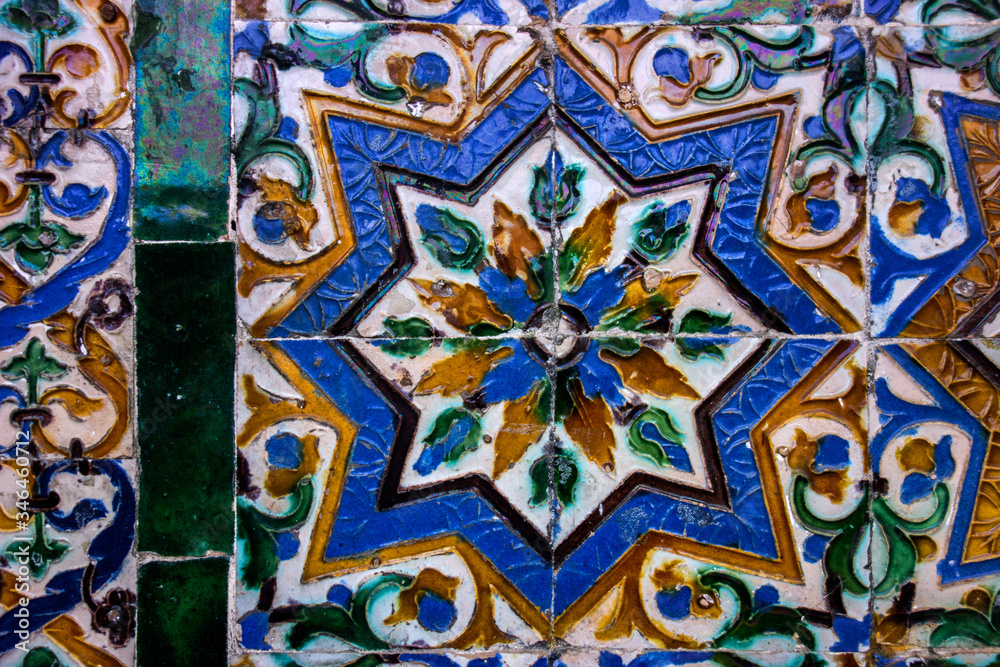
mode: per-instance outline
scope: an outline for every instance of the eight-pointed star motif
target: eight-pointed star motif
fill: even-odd
[[[713,441],[697,414],[699,405],[758,348],[758,341],[743,334],[762,325],[714,276],[705,247],[716,206],[717,172],[689,172],[639,185],[619,177],[604,160],[580,147],[567,132],[557,128],[520,147],[469,189],[388,175],[393,208],[413,254],[413,265],[359,324],[359,332],[395,338],[360,345],[361,352],[414,404],[419,415],[412,440],[392,453],[399,460],[385,480],[380,500],[387,504],[468,485],[495,487],[491,497],[517,512],[519,528],[540,551],[548,552],[547,528],[553,501],[561,509],[555,544],[606,512],[636,484],[658,487],[666,492],[725,505],[727,498]],[[554,476],[555,498],[548,498],[549,476]],[[555,424],[554,439],[548,437],[548,424]]]

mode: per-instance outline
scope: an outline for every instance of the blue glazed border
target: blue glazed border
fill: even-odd
[[[378,493],[394,441],[402,420],[389,401],[348,357],[340,341],[290,340],[277,343],[360,430],[348,458],[351,473],[347,477],[325,555],[329,559],[349,556],[428,537],[460,533],[472,543],[539,608],[546,609],[551,605],[551,565],[509,527],[488,502],[476,493],[467,491],[431,496],[423,500],[382,511],[377,509]]]
[[[884,377],[877,380],[874,389],[881,428],[871,441],[871,453],[873,472],[879,475],[881,458],[888,443],[908,429],[927,422],[937,421],[955,425],[965,431],[973,440],[967,456],[968,464],[961,487],[946,556],[937,566],[943,584],[973,577],[996,573],[1000,568],[1000,558],[962,564],[964,547],[989,442],[989,432],[970,412],[921,365],[898,345],[882,347],[881,352],[887,354],[931,396],[936,405],[921,405],[909,403],[892,394]]]
[[[969,578],[1000,572],[1000,557],[962,564],[965,543],[989,444],[990,433],[967,409],[920,364],[898,345],[881,348],[932,397],[936,405],[915,405],[900,399],[890,392],[885,378],[877,380],[874,389],[881,428],[870,444],[874,473],[879,475],[881,457],[888,443],[907,429],[926,422],[937,421],[955,425],[966,432],[973,440],[967,456],[968,464],[961,487],[948,544],[947,555],[937,564],[942,585]]]
[[[547,110],[548,100],[543,91],[548,84],[543,72],[537,69],[458,145],[437,141],[417,133],[400,131],[334,116],[329,119],[333,148],[338,160],[357,238],[357,246],[340,265],[279,324],[268,335],[280,337],[313,335],[327,331],[338,323],[342,314],[371,287],[392,264],[398,245],[386,215],[380,195],[375,168],[378,164],[467,186],[472,181]]]
[[[729,191],[718,215],[718,222],[710,247],[721,262],[730,269],[745,287],[767,307],[781,318],[791,332],[799,334],[840,333],[839,326],[819,310],[803,290],[794,284],[764,249],[757,237],[756,220],[770,174],[771,149],[777,126],[776,115],[767,115],[657,143],[650,143],[620,114],[611,107],[569,66],[557,58],[555,72],[557,105],[571,118],[619,164],[636,178],[651,178],[682,169],[711,164],[724,166],[737,175],[729,181]]]
[[[721,263],[795,334],[840,333],[836,323],[820,311],[802,289],[793,283],[757,241],[756,220],[770,174],[771,150],[778,120],[773,115],[741,121],[652,145],[563,62],[556,60],[556,92],[558,105],[630,175],[638,179],[660,177],[675,171],[718,164],[735,172],[709,247]],[[462,186],[474,180],[548,109],[549,103],[541,88],[546,83],[545,74],[538,69],[459,144],[449,144],[413,134],[334,116],[329,119],[333,148],[339,162],[359,244],[338,267],[281,322],[268,333],[273,337],[312,336],[338,326],[341,316],[391,267],[398,245],[380,198],[375,164],[403,170],[419,176],[436,177]]]
[[[931,259],[919,260],[901,251],[889,242],[879,224],[871,224],[871,254],[874,259],[871,278],[873,285],[883,285],[886,281],[909,277],[924,278],[915,288],[893,311],[880,331],[875,332],[879,337],[897,336],[909,323],[922,306],[953,277],[960,272],[988,241],[975,192],[970,181],[968,169],[968,150],[960,129],[961,118],[971,116],[1000,121],[1000,106],[969,100],[950,93],[942,93],[944,102],[940,110],[945,130],[947,144],[953,167],[952,171],[959,191],[970,235],[962,244]]]
[[[560,614],[601,576],[635,542],[634,530],[625,530],[633,517],[646,517],[640,534],[653,530],[684,536],[705,544],[733,547],[761,557],[777,558],[777,551],[770,519],[762,493],[758,468],[749,442],[751,430],[763,417],[834,345],[834,341],[814,339],[798,339],[781,344],[759,363],[756,370],[733,389],[712,416],[712,425],[720,453],[733,511],[726,511],[647,491],[640,491],[623,504],[570,555],[556,574],[555,587],[555,613]]]
[[[47,281],[28,294],[22,303],[0,309],[0,347],[7,347],[15,344],[23,338],[31,324],[45,319],[65,308],[76,298],[80,285],[83,281],[108,269],[127,247],[130,235],[129,223],[129,205],[131,197],[131,171],[129,157],[125,150],[110,133],[103,131],[93,132],[87,131],[86,136],[102,145],[112,157],[116,166],[116,189],[100,237],[87,249]],[[54,140],[65,137],[65,130],[52,135]]]

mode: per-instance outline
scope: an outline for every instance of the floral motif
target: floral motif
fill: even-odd
[[[92,610],[92,624],[94,629],[106,634],[110,643],[114,646],[124,646],[135,634],[136,612],[136,596],[134,592],[119,588],[115,588],[108,593],[104,600]]]
[[[454,465],[481,445],[483,412],[503,403],[503,423],[491,445],[494,452],[493,477],[498,478],[519,461],[543,436],[550,417],[564,427],[574,447],[562,447],[555,466],[557,496],[562,504],[572,504],[578,475],[575,456],[581,456],[608,472],[616,470],[616,424],[628,427],[627,446],[657,466],[692,471],[686,449],[692,435],[682,433],[667,410],[649,405],[646,399],[697,401],[703,397],[688,381],[683,369],[671,363],[656,346],[616,334],[623,331],[658,334],[685,334],[675,339],[676,353],[689,362],[705,359],[726,360],[726,350],[747,327],[731,324],[732,315],[695,308],[674,319],[680,300],[700,278],[696,271],[670,272],[669,263],[691,231],[692,205],[686,199],[668,205],[655,200],[630,224],[630,256],[623,264],[611,265],[611,245],[626,196],[618,190],[589,211],[580,209],[579,183],[586,173],[582,164],[566,165],[560,152],[552,150],[544,167],[535,167],[529,205],[537,227],[568,226],[582,216],[582,224],[571,229],[557,260],[526,219],[498,198],[493,207],[492,239],[484,241],[478,225],[448,208],[422,204],[415,209],[422,242],[442,267],[477,274],[478,284],[410,278],[419,299],[455,327],[476,336],[499,336],[519,327],[527,333],[520,342],[497,339],[444,340],[447,357],[433,363],[412,389],[419,396],[463,397],[464,405],[440,411],[422,442],[423,449],[414,470],[427,476],[443,465]],[[431,323],[418,317],[384,320],[388,335],[411,334],[416,340],[384,344],[383,351],[414,358],[430,351]],[[545,497],[550,467],[544,456],[531,466],[534,505]],[[560,302],[554,305],[550,284],[558,263]]]

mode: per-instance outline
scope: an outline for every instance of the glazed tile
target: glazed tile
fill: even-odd
[[[528,33],[482,26],[410,26],[394,28],[370,24],[329,27],[323,24],[237,23],[234,66],[236,101],[237,228],[240,236],[240,314],[252,335],[386,334],[385,322],[418,307],[440,311],[430,323],[451,335],[506,331],[527,318],[518,310],[550,298],[551,252],[545,222],[547,199],[544,166],[549,155],[544,73],[535,66],[539,47]],[[519,290],[529,296],[515,302],[512,314],[497,309],[487,295]],[[491,311],[487,322],[472,321],[455,313],[459,302]],[[371,103],[392,119],[390,130],[372,126]],[[483,54],[471,61],[461,49],[471,39]],[[393,199],[392,216],[384,217],[381,200],[383,190]],[[376,58],[385,58],[388,65],[353,73]],[[491,90],[513,94],[498,107]],[[262,55],[281,52],[282,68]],[[414,335],[407,330],[389,328],[388,335]],[[307,145],[314,134],[330,144]],[[523,260],[506,256],[523,247]],[[511,142],[517,145],[510,153],[499,152]],[[433,187],[416,176],[432,176]],[[487,166],[495,176],[479,175]],[[415,267],[408,280],[397,280]]]
[[[872,19],[882,24],[895,23],[928,26],[928,34],[936,33],[938,28],[962,25],[973,26],[977,24],[986,29],[985,25],[996,20],[996,9],[989,3],[960,3],[954,4],[939,0],[865,0],[863,8],[863,12]],[[953,52],[956,57],[963,58],[972,56],[978,61],[977,55],[988,55],[993,48],[992,30],[985,29],[976,41],[978,48],[964,54],[959,51]],[[958,35],[968,33],[966,29],[960,28],[952,34]],[[949,27],[944,33],[951,32]]]
[[[550,17],[547,3],[539,0],[447,0],[443,2],[434,0],[356,0],[315,2],[310,0],[237,0],[233,7],[235,19],[309,21],[339,23],[384,22],[431,23],[501,26],[538,26]]]
[[[131,77],[133,59],[126,40],[129,33],[132,2],[81,3],[71,7],[65,2],[35,4],[17,2],[5,4],[5,19],[0,29],[6,63],[2,80],[6,96],[2,113],[4,127],[30,127],[43,109],[37,105],[44,99],[44,127],[56,129],[74,129],[81,125],[93,129],[127,128],[132,126],[131,103],[133,99]]]
[[[134,384],[134,285],[130,230],[132,187],[132,110],[131,55],[127,46],[130,3],[43,3],[38,7],[29,2],[4,4],[0,21],[0,79],[3,92],[0,150],[0,432],[0,658],[1,664],[134,664],[136,565],[136,486]]]
[[[156,471],[144,480],[140,509],[139,549],[169,556],[197,556],[211,551],[228,553],[232,551],[234,462],[232,457],[233,421],[229,408],[233,401],[234,310],[233,248],[231,244],[169,244],[138,245],[136,252],[138,367],[140,459],[145,470]]]
[[[939,665],[943,667],[951,667],[982,666],[996,664],[996,653],[976,653],[972,652],[956,653],[938,650],[931,654],[916,652],[902,652],[876,656],[874,663],[880,667],[911,665],[915,666],[922,665]]]
[[[865,53],[858,33],[846,26],[832,29],[758,27],[752,36],[731,28],[590,28],[556,30],[561,56],[555,67],[555,98],[560,111],[580,129],[579,134],[605,152],[605,160],[652,193],[658,188],[669,192],[671,177],[693,179],[698,170],[709,184],[708,206],[693,211],[688,223],[691,256],[708,270],[689,299],[732,310],[719,295],[720,283],[759,320],[742,326],[806,334],[861,330],[865,315],[864,275],[858,248],[864,234],[865,178]],[[632,255],[644,266],[652,259],[640,250]],[[683,257],[683,248],[652,263]],[[633,212],[633,232],[642,224]],[[720,109],[720,100],[733,101]],[[802,93],[823,90],[822,95]]]
[[[998,293],[991,166],[995,156],[998,106],[997,87],[991,83],[981,63],[959,59],[961,35],[949,33],[953,41],[947,44],[933,39],[929,28],[882,28],[874,32],[876,73],[869,97],[869,150],[872,155],[876,190],[871,210],[872,306],[872,331],[873,335],[927,337],[992,335]]]
[[[803,653],[775,651],[759,654],[744,652],[709,652],[675,651],[626,652],[593,652],[567,653],[559,655],[558,662],[569,667],[640,667],[645,664],[654,667],[664,667],[676,665],[753,665],[783,667],[800,667],[806,665],[830,667],[859,667],[866,664],[864,653],[821,653],[817,652]]]
[[[397,654],[363,655],[355,653],[277,654],[245,654],[230,662],[231,667],[276,667],[286,664],[288,659],[293,659],[305,667],[316,665],[381,665],[396,665],[414,667],[546,667],[553,660],[543,652],[523,653],[503,653],[491,652],[469,653],[443,652],[429,653],[414,652]]]
[[[150,665],[200,664],[209,665],[226,665],[227,590],[226,583],[230,568],[227,558],[207,558],[183,561],[149,562],[139,567],[139,593],[138,600],[142,613],[139,617],[139,638],[137,642],[137,664]]]
[[[995,510],[993,501],[994,431],[996,427],[997,367],[971,342],[934,342],[889,345],[878,350],[872,405],[878,414],[879,428],[872,439],[871,451],[876,493],[872,501],[872,564],[876,641],[895,648],[919,647],[973,649],[981,645],[996,646],[1000,637],[991,627],[992,587],[996,579],[996,552],[992,538]]]
[[[604,280],[631,284],[626,307],[643,297],[651,322],[605,321],[605,327],[664,332],[664,315],[686,293],[733,316],[731,330],[769,329],[800,334],[857,331],[864,318],[864,289],[858,246],[865,224],[855,213],[864,202],[863,85],[864,52],[855,33],[846,27],[820,33],[803,27],[791,41],[781,29],[761,29],[772,41],[764,48],[719,29],[716,36],[697,34],[703,55],[683,56],[695,31],[669,27],[626,37],[619,28],[557,31],[561,51],[553,69],[555,105],[545,98],[548,73],[538,65],[538,44],[523,35],[490,29],[474,34],[487,55],[475,66],[453,60],[459,32],[441,25],[435,42],[424,27],[407,26],[387,36],[377,28],[352,28],[347,36],[328,36],[333,49],[282,72],[261,54],[280,49],[284,65],[302,62],[314,25],[252,23],[235,36],[235,70],[251,75],[236,88],[247,119],[268,118],[269,129],[237,124],[238,145],[241,316],[255,337],[331,334],[413,335],[396,321],[416,305],[439,310],[438,317],[411,330],[424,336],[496,333],[524,328],[547,300],[553,272],[548,258],[552,221],[566,235],[579,226],[578,245],[604,244],[597,230],[618,235],[610,250],[600,245],[586,251],[604,267],[584,290],[581,279],[591,266],[560,266],[564,292],[604,293]],[[385,94],[343,68],[323,69],[372,42],[392,65],[382,76],[407,77]],[[370,102],[360,107],[360,95],[384,105],[392,130],[369,128]],[[319,150],[328,190],[321,193],[306,155]],[[722,98],[746,101],[708,121],[708,101]],[[304,127],[321,119],[324,140],[320,150],[306,144]],[[639,244],[670,223],[669,242],[630,249],[629,232]],[[494,108],[483,101],[486,84],[511,91],[504,104]],[[699,75],[680,86],[668,69],[675,64]],[[800,85],[825,86],[827,99],[798,94]],[[787,180],[767,175],[794,155]],[[380,187],[391,204],[388,216],[377,215]],[[624,44],[619,61],[608,61],[608,50]],[[763,242],[747,244],[760,228],[766,229]],[[704,276],[696,286],[691,270],[696,263]],[[786,83],[774,72],[794,68]],[[850,118],[826,118],[844,107]],[[715,60],[736,64],[713,70]],[[639,126],[634,130],[615,107]],[[665,270],[679,275],[661,282]],[[343,226],[349,217],[359,230]]]
[[[0,476],[0,666],[140,665],[530,667],[993,665],[1000,642],[996,470],[1000,463],[1000,328],[995,185],[1000,168],[1000,75],[996,75],[998,9],[990,3],[943,0],[671,2],[653,0],[241,0],[231,3],[85,0],[7,0],[0,4]]]
[[[66,308],[39,321],[6,329],[8,346],[0,350],[0,373],[3,379],[3,403],[0,408],[6,434],[12,444],[17,429],[34,437],[38,455],[46,458],[84,455],[97,458],[133,456],[134,414],[131,399],[135,363],[133,357],[133,288],[130,280],[131,258],[121,257],[104,273],[78,281],[73,300]],[[29,307],[14,305],[3,309],[16,320],[16,309],[30,310],[33,291],[28,291],[22,303]],[[36,293],[44,292],[51,283],[41,283]],[[59,281],[58,268],[54,267],[55,281]]]
[[[851,0],[822,0],[818,2],[806,2],[802,0],[788,0],[766,3],[755,0],[729,0],[713,3],[673,3],[662,0],[642,0],[625,2],[621,0],[556,0],[555,5],[562,23],[580,25],[616,25],[641,27],[652,24],[681,25],[704,24],[776,24],[795,25],[807,23],[836,23],[849,18],[856,10]]]
[[[868,588],[862,580],[868,557],[861,541],[867,522],[866,478],[865,349],[843,342],[797,339],[776,344],[756,342],[740,357],[733,351],[735,370],[711,392],[705,387],[691,417],[676,409],[666,411],[656,401],[628,427],[628,450],[650,452],[655,445],[684,465],[626,472],[624,455],[614,474],[593,472],[581,486],[576,504],[565,508],[558,520],[571,522],[591,503],[597,507],[574,533],[556,535],[555,628],[557,635],[572,645],[611,647],[720,648],[746,650],[865,650],[870,630]]]
[[[548,532],[547,470],[540,485],[529,471],[544,451],[548,404],[527,407],[521,420],[513,422],[495,403],[524,390],[523,406],[542,393],[544,369],[526,355],[520,340],[496,347],[511,359],[526,358],[513,372],[486,374],[485,396],[478,406],[449,391],[434,396],[433,369],[418,382],[393,376],[369,386],[362,373],[365,368],[392,368],[394,358],[369,342],[275,341],[242,346],[239,365],[241,393],[237,439],[239,465],[237,614],[244,626],[244,648],[322,649],[350,645],[371,649],[395,646],[489,646],[499,640],[534,644],[548,637],[548,620],[540,610],[550,605],[551,575]],[[492,447],[480,446],[480,439],[522,450],[506,467],[491,459]],[[515,375],[527,364],[538,366],[542,377],[525,383]],[[475,348],[451,349],[447,342],[429,355],[445,359],[447,350],[462,356]],[[406,399],[414,394],[422,414]]]
[[[21,510],[7,493],[0,508],[3,529],[2,612],[0,618],[0,665],[23,665],[34,651],[33,661],[51,653],[62,664],[133,664],[136,609],[136,564],[133,552],[136,510],[135,461],[75,459],[21,467],[17,458],[6,459],[0,473],[5,489],[19,488],[20,471],[26,470],[32,491],[28,504],[39,509],[31,512],[30,528],[20,529]]]
[[[156,240],[212,240],[227,234],[229,213],[229,142],[230,115],[229,4],[204,0],[179,3],[153,0],[141,0],[135,5],[131,43],[135,58],[136,104],[136,183],[135,220],[136,238]]]

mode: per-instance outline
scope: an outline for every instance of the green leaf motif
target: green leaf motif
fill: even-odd
[[[0,369],[0,373],[8,380],[26,379],[28,387],[27,403],[35,406],[38,402],[38,384],[41,379],[54,380],[64,376],[68,371],[68,367],[54,358],[47,355],[43,344],[36,338],[32,338],[27,345],[23,355],[16,356]]]
[[[849,514],[833,520],[822,518],[813,513],[806,498],[809,483],[806,477],[800,475],[793,478],[792,495],[793,505],[799,520],[810,532],[833,536],[827,545],[823,559],[826,574],[836,578],[845,592],[858,596],[870,593],[880,596],[889,594],[913,578],[918,560],[918,551],[911,536],[931,532],[941,525],[949,511],[950,492],[946,484],[938,483],[933,492],[935,507],[923,520],[911,520],[897,514],[882,495],[872,498],[869,512],[869,492],[865,493],[856,506]],[[855,568],[859,549],[863,543],[861,537],[865,530],[872,530],[873,540],[876,534],[884,541],[886,568],[880,579],[868,582],[868,573],[858,573]]]
[[[238,181],[246,177],[251,166],[262,157],[269,155],[279,156],[293,166],[298,178],[296,193],[302,200],[311,201],[314,189],[314,175],[308,158],[299,145],[278,136],[282,119],[276,93],[272,87],[266,87],[249,79],[239,78],[233,82],[233,93],[245,99],[247,104],[247,120],[234,149]]]
[[[570,454],[564,450],[558,448],[553,458],[556,496],[561,505],[565,507],[572,506],[575,500],[575,490],[579,475],[578,467]]]
[[[323,635],[331,636],[365,650],[389,649],[389,645],[377,636],[372,629],[369,618],[371,605],[385,594],[396,591],[412,582],[412,577],[393,573],[388,573],[376,577],[362,584],[358,591],[350,597],[345,607],[331,603],[304,607],[301,611],[300,615],[288,632],[287,639],[289,646],[294,650],[300,650],[317,637]]]
[[[627,442],[631,450],[638,455],[647,459],[662,467],[673,467],[680,470],[692,471],[690,461],[683,447],[684,435],[677,427],[668,412],[658,408],[650,407],[637,417],[628,430]],[[660,444],[644,436],[642,431],[645,424],[653,425],[669,449],[670,453]],[[668,447],[673,444],[677,447]]]
[[[378,667],[385,664],[385,660],[379,655],[367,654],[344,666],[345,667]]]
[[[722,335],[737,331],[748,330],[742,326],[731,326],[732,315],[716,313],[700,309],[693,309],[684,314],[678,327],[678,333],[709,334]],[[675,341],[679,353],[683,358],[694,361],[705,355],[720,360],[725,360],[724,348],[735,342],[731,339],[697,338],[678,337]]]
[[[478,448],[483,429],[478,418],[470,412],[462,408],[448,408],[438,415],[429,433],[423,440],[425,447],[414,467],[419,475],[428,475],[442,464],[454,464],[465,454]]]
[[[481,264],[485,258],[486,250],[485,244],[481,231],[475,223],[459,216],[449,209],[438,208],[427,204],[421,204],[416,211],[416,219],[422,231],[421,240],[431,253],[444,267],[463,271],[472,270]]]
[[[9,225],[0,231],[0,249],[8,249],[13,246],[16,260],[21,268],[33,274],[40,274],[49,267],[55,255],[67,253],[83,244],[87,237],[71,232],[59,223],[49,222],[37,225],[26,222],[20,222]]]
[[[641,346],[637,340],[631,338],[617,337],[606,338],[600,341],[600,347],[603,349],[608,349],[621,356],[633,356],[638,352]]]
[[[547,225],[565,220],[574,214],[579,207],[581,196],[580,187],[585,171],[582,165],[576,164],[564,167],[562,157],[558,151],[552,150],[549,155],[545,167],[534,166],[532,188],[529,195],[529,204],[533,217],[538,221]]]
[[[878,164],[901,154],[907,154],[921,160],[930,168],[932,175],[930,189],[936,195],[943,195],[948,171],[948,166],[937,150],[928,144],[910,138],[916,115],[911,97],[899,94],[894,86],[883,80],[875,80],[868,90],[869,104],[877,102],[881,109],[880,115],[882,120],[877,129],[870,128],[869,152]],[[991,67],[987,69],[989,82],[995,80],[988,74],[995,68]],[[927,31],[930,38],[931,31]]]
[[[722,597],[722,588],[728,588],[735,598],[738,606],[732,622],[714,639],[713,644],[718,647],[747,649],[753,647],[758,640],[767,636],[778,636],[791,638],[809,650],[815,650],[817,644],[815,635],[806,622],[804,614],[799,609],[778,604],[761,607],[755,606],[753,593],[747,584],[740,579],[728,573],[717,571],[707,571],[699,574],[698,580],[701,585],[715,592],[717,597]]]
[[[241,579],[250,590],[258,590],[265,581],[275,576],[279,564],[277,538],[278,533],[298,527],[307,519],[313,503],[314,489],[311,480],[297,486],[289,496],[290,508],[286,514],[279,516],[270,515],[261,511],[245,498],[239,498],[237,505],[238,537],[243,546],[241,550],[240,575]]]
[[[868,512],[869,496],[867,491],[851,513],[836,520],[827,520],[814,514],[810,508],[806,497],[809,487],[808,478],[800,475],[793,478],[792,496],[793,504],[798,518],[807,529],[814,533],[832,536],[825,550],[823,560],[825,570],[828,576],[836,577],[846,593],[858,596],[868,594],[868,585],[855,571],[854,565],[857,545],[861,543],[861,533],[869,526],[869,516]]]
[[[910,536],[930,532],[942,524],[950,509],[950,492],[946,484],[938,483],[934,488],[932,494],[936,503],[934,509],[922,520],[915,521],[899,516],[882,495],[873,498],[871,506],[871,515],[874,520],[873,537],[876,529],[880,531],[885,541],[885,546],[888,558],[887,567],[881,581],[873,581],[872,592],[876,595],[885,595],[895,590],[913,578],[918,560],[917,548]]]
[[[529,261],[534,283],[539,286],[538,294],[533,298],[536,303],[549,303],[554,299],[555,275],[555,266],[554,251],[551,249]]]
[[[63,667],[63,664],[49,648],[45,647],[35,647],[28,652],[21,663],[21,667]]]
[[[529,502],[532,506],[538,506],[548,502],[548,491],[550,475],[549,462],[553,463],[553,474],[556,498],[563,507],[568,507],[573,505],[575,501],[575,491],[579,476],[578,466],[570,453],[562,449],[557,449],[552,457],[544,455],[536,460],[529,469],[532,493]]]
[[[538,506],[547,503],[548,497],[549,471],[547,457],[543,455],[532,464],[529,470],[529,474],[532,492],[529,502],[531,506]]]
[[[430,323],[421,318],[415,317],[404,319],[390,317],[383,320],[383,324],[387,337],[395,339],[410,339],[408,340],[396,340],[382,345],[381,349],[394,356],[413,358],[424,354],[430,349],[434,332]]]
[[[288,635],[289,645],[296,649],[303,647],[311,640],[321,635],[328,635],[367,650],[388,648],[388,645],[383,642],[365,625],[358,625],[347,610],[337,605],[311,606],[302,610],[302,618],[293,625]]]
[[[694,309],[685,313],[678,328],[678,333],[713,333],[717,332],[721,329],[728,326],[732,318],[732,314],[721,314],[699,309]]]
[[[673,256],[689,232],[690,227],[688,221],[692,209],[689,201],[685,200],[673,204],[669,207],[658,201],[647,207],[640,218],[632,226],[632,243],[634,250],[650,262],[663,262]]]
[[[70,543],[60,540],[49,541],[45,529],[45,521],[43,513],[36,513],[34,517],[34,532],[31,542],[15,541],[9,544],[5,551],[7,558],[20,563],[26,554],[28,561],[28,568],[33,579],[40,580],[45,577],[50,565],[63,559],[70,548]]]

